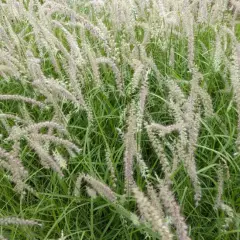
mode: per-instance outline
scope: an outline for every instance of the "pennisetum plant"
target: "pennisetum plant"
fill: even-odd
[[[70,188],[69,181],[76,178],[74,193],[69,198],[79,199],[85,191],[91,199],[91,204],[101,196],[117,211],[145,234],[165,240],[174,239],[189,240],[191,236],[191,226],[184,216],[184,210],[177,200],[174,189],[185,183],[176,177],[182,171],[191,182],[188,187],[193,189],[192,199],[195,203],[195,211],[200,205],[204,193],[198,168],[199,164],[197,156],[201,132],[206,121],[218,114],[213,105],[217,102],[208,91],[207,86],[211,80],[206,70],[211,68],[218,75],[224,66],[224,77],[230,75],[232,89],[238,117],[236,145],[239,149],[240,135],[240,97],[239,66],[240,48],[235,32],[240,7],[238,1],[230,0],[231,9],[226,0],[179,0],[175,1],[151,0],[145,1],[137,0],[47,1],[33,0],[8,0],[0,2],[0,131],[0,167],[14,185],[13,189],[22,196],[36,192],[29,180],[32,169],[23,157],[23,151],[34,152],[34,165],[46,168],[48,172],[55,172],[61,181]],[[230,226],[234,217],[234,210],[223,201],[223,168],[218,169],[218,194],[214,205],[226,214],[225,228]],[[12,217],[0,218],[0,225],[39,225],[38,222]],[[12,90],[1,86],[19,82],[23,91]],[[95,168],[95,157],[89,157],[99,151],[98,159],[102,162]],[[213,37],[207,44],[203,43],[201,36]],[[72,116],[82,119],[80,124],[75,124]],[[89,168],[84,165],[85,158],[92,163]],[[107,147],[102,148],[102,135]],[[106,172],[99,171],[102,165]],[[91,236],[93,240],[94,232],[91,228]],[[107,81],[110,75],[114,81]],[[132,204],[133,199],[136,204],[134,208]],[[101,126],[105,120],[107,125]],[[77,179],[76,174],[80,169]]]

